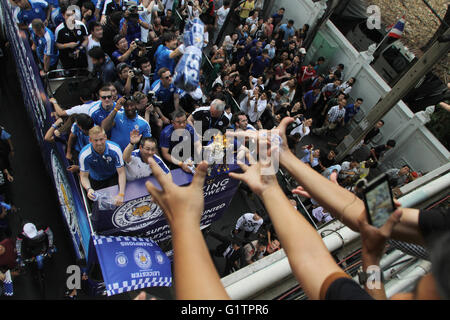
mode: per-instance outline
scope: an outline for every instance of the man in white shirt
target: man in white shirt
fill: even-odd
[[[87,53],[94,47],[101,47],[101,46],[100,42],[103,36],[103,26],[98,22],[93,22],[88,25],[88,26],[90,34],[88,37],[88,44],[86,49],[86,53],[88,62],[88,69],[91,73],[92,72],[94,66],[92,61],[92,57],[90,57]]]
[[[258,85],[252,90],[246,90],[245,85],[243,88],[247,96],[241,101],[240,106],[241,111],[245,111],[248,116],[251,124],[256,124],[262,114],[267,106],[267,95]]]
[[[157,141],[150,137],[141,139],[142,136],[137,129],[130,132],[130,142],[124,150],[123,153],[123,159],[125,163],[127,181],[130,181],[150,176],[152,173],[149,163],[149,159],[151,156],[166,174],[171,175],[170,170],[161,158],[156,154],[157,150]],[[139,144],[139,149],[134,150],[136,144]]]
[[[227,17],[228,14],[230,10],[230,2],[228,1],[224,1],[223,6],[220,7],[216,12],[216,23],[213,41],[213,43],[217,43],[216,42]]]
[[[244,214],[237,220],[235,228],[232,232],[232,236],[233,236],[237,235],[241,230],[245,231],[244,238],[248,238],[251,233],[252,233],[256,234],[262,225],[264,221],[262,217],[255,212],[253,213],[246,213]]]

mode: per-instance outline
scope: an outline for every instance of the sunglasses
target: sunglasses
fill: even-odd
[[[112,95],[107,95],[109,96],[100,96],[100,98],[105,100],[108,99],[112,99]]]
[[[172,78],[172,75],[170,75],[162,78],[166,79]]]

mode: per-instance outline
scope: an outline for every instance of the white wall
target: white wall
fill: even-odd
[[[386,154],[384,161],[380,165],[381,169],[387,169],[400,166],[405,163],[409,164],[416,171],[430,171],[450,161],[450,153],[433,135],[422,123],[415,118],[413,113],[403,101],[399,101],[396,106],[383,117],[385,124],[381,130],[381,136],[378,142],[383,143],[390,139],[394,139],[398,142],[396,148]],[[341,63],[345,64],[344,75],[344,81],[353,76],[356,77],[357,81],[350,95],[354,99],[359,97],[363,98],[362,113],[355,119],[359,120],[373,108],[382,96],[383,97],[391,90],[390,86],[386,83],[370,65],[371,57],[364,52],[358,52],[332,22],[328,21],[320,30],[321,35],[328,43],[328,47],[335,47],[328,56],[327,67],[331,67]],[[316,60],[320,55],[320,49],[324,46],[319,43],[314,43],[308,51],[307,59]],[[314,45],[321,47],[315,49]]]

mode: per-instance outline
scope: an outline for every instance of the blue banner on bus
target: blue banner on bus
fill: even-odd
[[[172,282],[171,263],[169,259],[152,239],[129,237],[115,237],[93,236],[93,241],[102,272],[106,290],[108,296],[151,287],[171,286]]]

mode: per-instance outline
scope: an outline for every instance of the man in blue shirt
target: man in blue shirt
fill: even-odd
[[[280,31],[281,29],[284,33],[284,37],[283,40],[286,41],[290,40],[288,39],[295,34],[295,30],[293,26],[294,25],[294,21],[293,20],[289,20],[287,24],[282,24],[279,28]]]
[[[172,116],[171,124],[165,127],[160,134],[160,142],[161,152],[164,159],[172,168],[172,169],[180,167],[187,173],[191,173],[187,162],[181,160],[190,158],[195,159],[194,151],[197,155],[201,155],[202,147],[201,143],[193,127],[189,124],[187,122],[186,114],[181,111],[177,111]],[[180,146],[172,152],[176,146],[186,140],[187,138],[188,140],[189,147],[191,151],[190,154],[184,154],[185,149]],[[178,148],[182,149],[183,153],[178,150]]]
[[[106,132],[100,126],[95,126],[89,130],[89,139],[90,143],[82,149],[79,156],[80,172],[80,181],[83,187],[87,191],[87,195],[90,200],[95,201],[95,190],[101,189],[118,184],[119,188],[119,192],[115,199],[115,204],[118,206],[123,203],[126,184],[126,176],[123,159],[123,155],[121,149],[116,143],[107,140]]]
[[[285,8],[280,8],[277,13],[276,13],[272,15],[273,23],[274,28],[278,27],[277,26],[282,20],[284,16]]]
[[[113,82],[116,80],[117,76],[116,72],[116,68],[110,57],[106,54],[104,52],[102,48],[98,46],[96,46],[91,49],[88,52],[89,57],[92,59],[93,69],[92,74],[96,76],[100,80],[104,83]]]
[[[53,33],[49,28],[45,27],[44,23],[39,19],[37,18],[32,21],[30,31],[31,36],[33,43],[33,50],[36,49],[36,54],[39,60],[42,65],[42,69],[40,70],[41,76],[45,76],[47,72],[53,69],[57,66],[59,54],[56,44],[55,37]]]
[[[23,29],[27,29],[29,25],[34,19],[38,18],[46,24],[48,24],[51,12],[48,8],[48,3],[43,0],[12,0],[18,7],[15,12],[15,18],[19,25],[19,28]]]
[[[97,102],[91,105],[89,111],[89,116],[91,116],[95,123],[95,124],[100,126],[102,122],[110,113],[117,104],[113,101],[113,96],[111,90],[109,86],[103,86],[99,91],[99,95],[100,101]]]
[[[134,52],[137,48],[137,44],[133,41],[129,44],[125,36],[119,34],[115,36],[113,40],[115,45],[117,49],[112,54],[112,58],[113,62],[117,65],[123,62],[129,64],[127,65],[131,65],[135,58],[135,54]]]
[[[171,32],[165,32],[161,37],[162,43],[163,44],[159,45],[154,55],[155,59],[155,70],[154,81],[160,78],[158,71],[162,68],[167,68],[173,74],[176,64],[175,59],[180,56],[184,53],[184,46],[182,45],[177,48],[177,39],[175,34]]]
[[[303,99],[303,105],[306,109],[306,110],[309,115],[312,111],[313,104],[317,102],[320,96],[320,88],[315,88],[312,90],[310,90],[306,93],[304,95],[302,99]]]
[[[91,117],[85,114],[75,114],[75,120],[76,122],[72,124],[71,131],[67,143],[66,154],[66,158],[73,161],[77,166],[78,162],[78,158],[80,151],[89,143],[89,130],[94,126],[94,122]]]
[[[137,129],[143,137],[151,137],[151,132],[149,124],[140,116],[137,113],[136,107],[137,103],[132,96],[127,101],[124,97],[119,99],[116,106],[112,111],[102,122],[102,127],[106,132],[110,131],[110,139],[118,144],[122,151],[126,148],[129,142],[130,132]],[[119,111],[123,103],[124,109],[123,111]]]
[[[354,116],[355,116],[357,112],[359,112],[361,106],[363,102],[363,100],[362,98],[358,98],[354,104],[350,104],[346,106],[345,107],[345,114],[344,121],[346,125]]]
[[[141,26],[146,29],[149,29],[149,24],[144,21],[139,15],[137,10],[138,10],[137,6],[130,6],[125,12],[123,17],[120,21],[119,29],[121,35],[125,36],[129,44],[136,39],[141,40]]]
[[[172,81],[172,75],[170,70],[166,68],[161,68],[158,73],[159,79],[152,83],[151,89],[154,93],[157,98],[157,101],[161,101],[160,109],[166,118],[170,118],[170,114],[175,110],[180,110],[180,103],[179,105],[180,96],[183,92],[183,91],[175,87]]]
[[[262,51],[262,55],[257,57],[253,62],[250,67],[250,73],[253,77],[257,78],[264,75],[266,68],[270,66],[270,61],[267,48]]]

